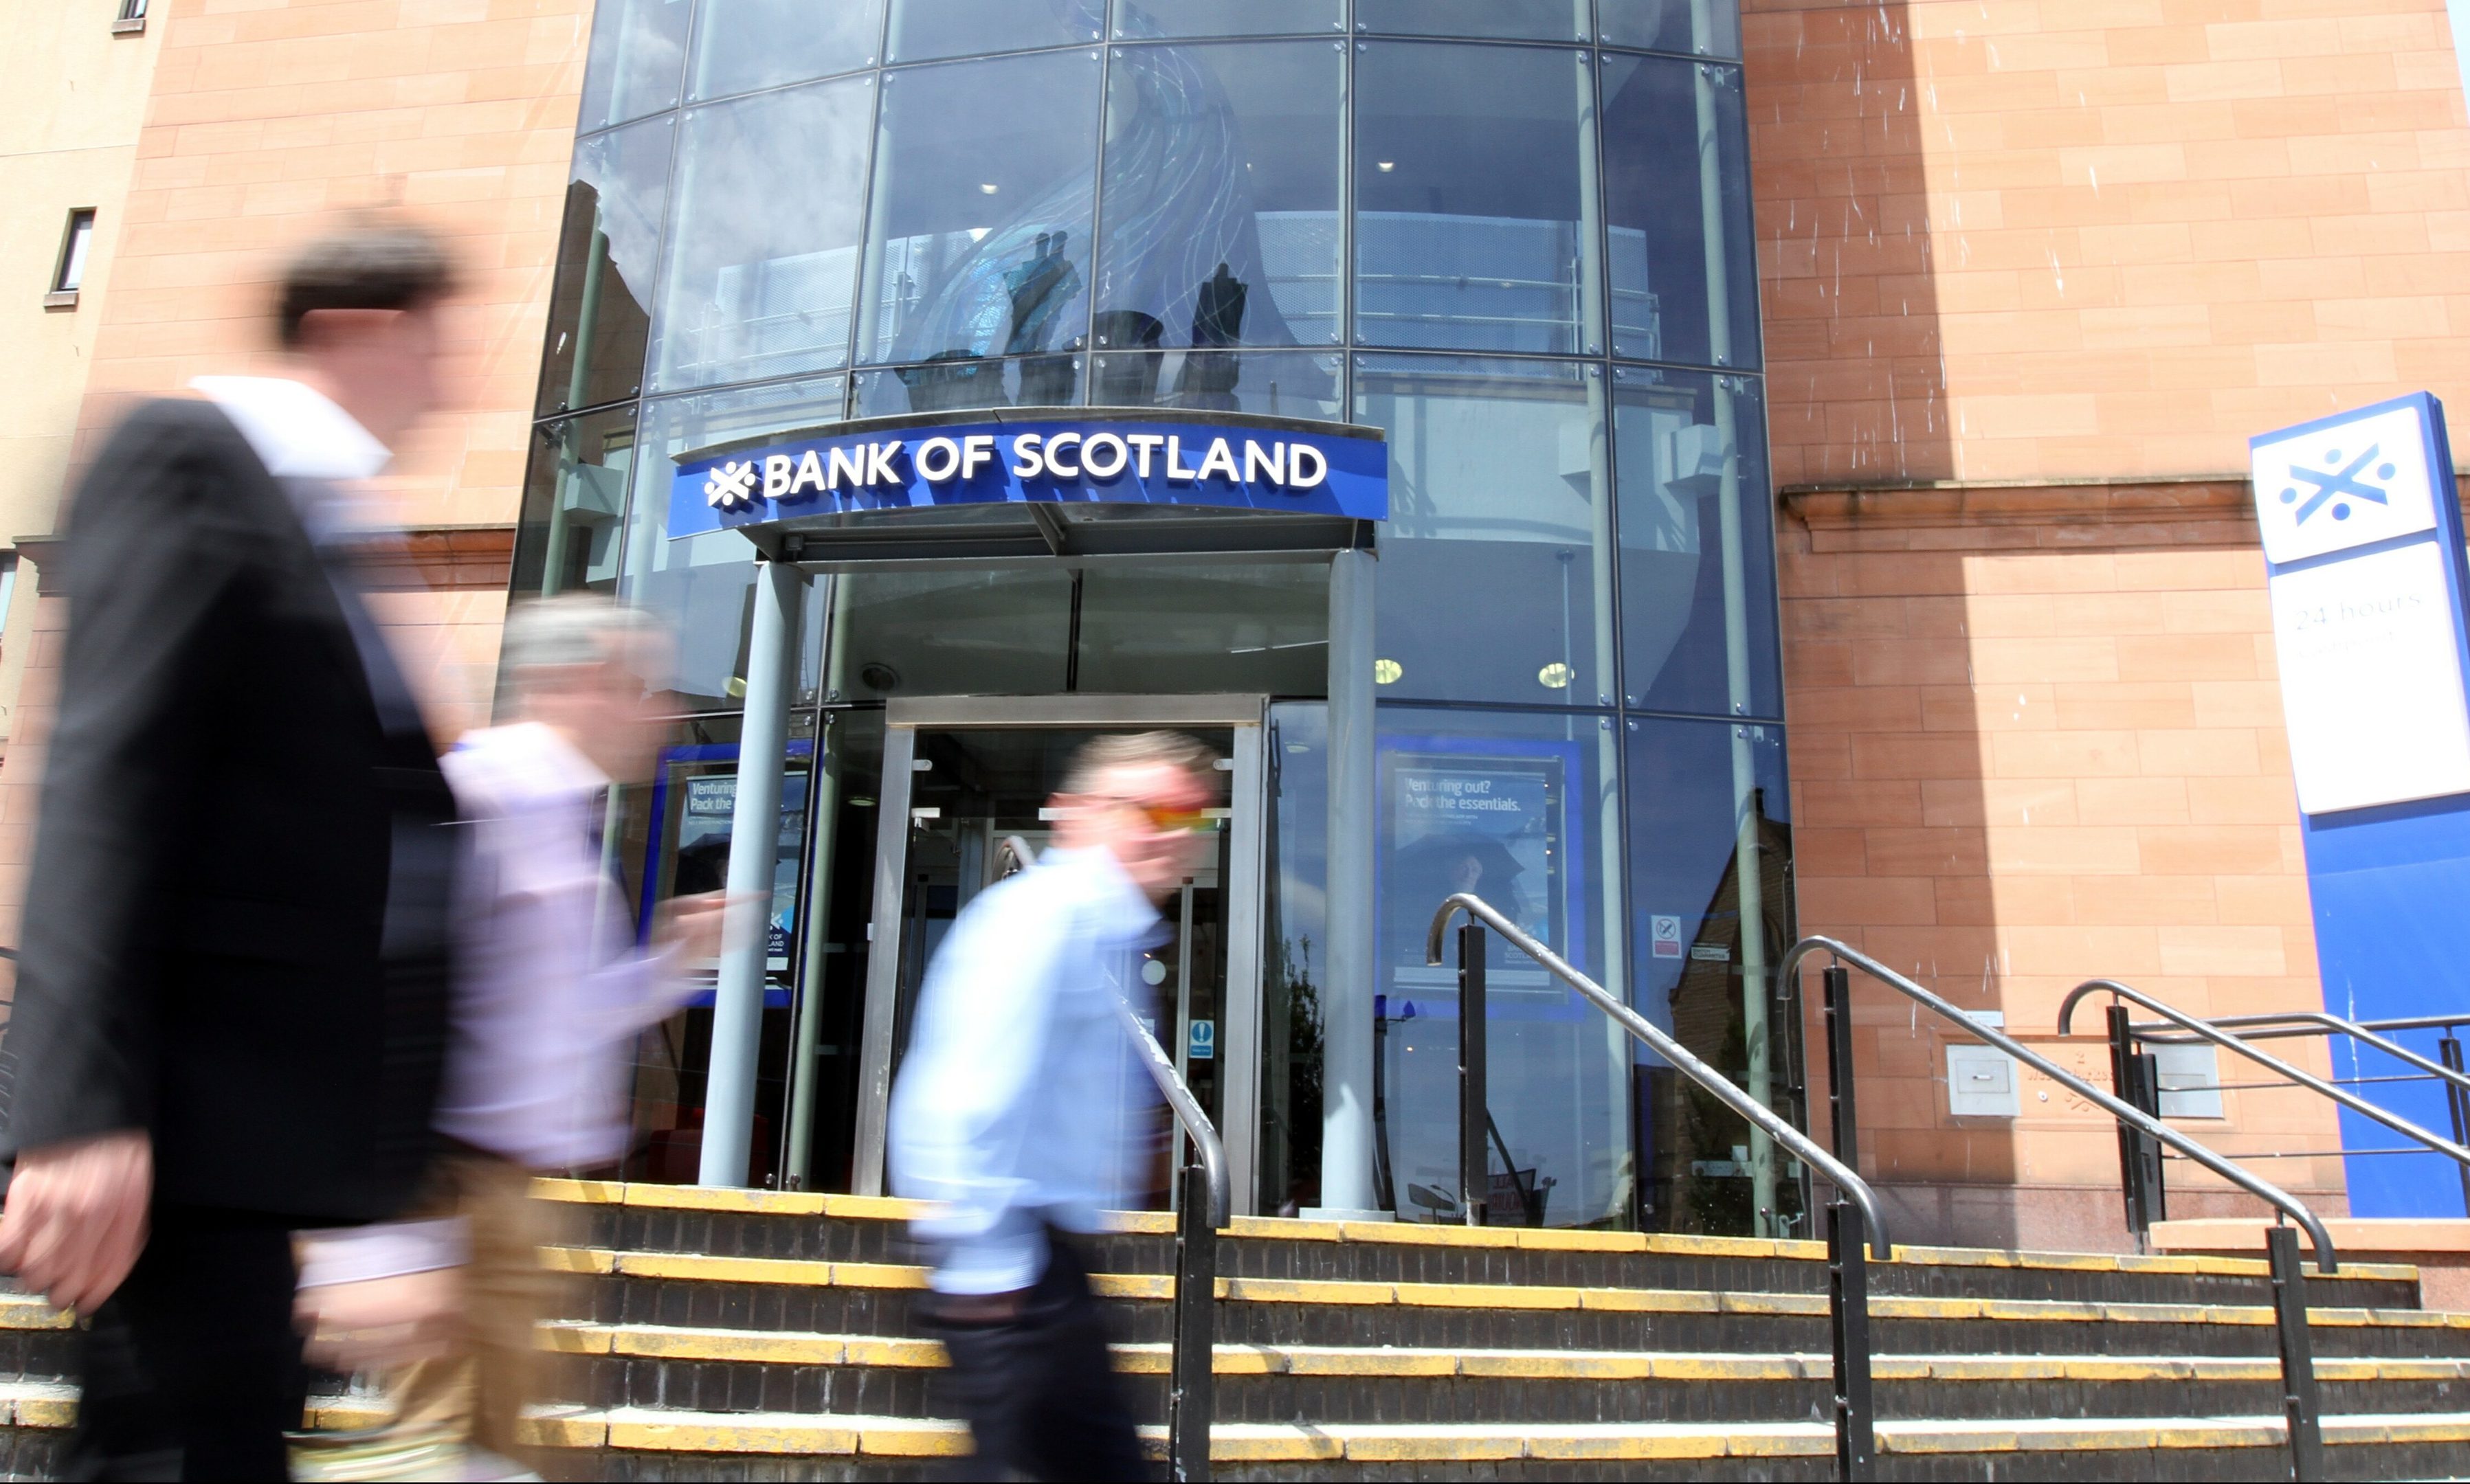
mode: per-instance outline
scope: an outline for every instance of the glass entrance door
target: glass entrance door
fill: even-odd
[[[1237,1190],[1247,1190],[1259,1016],[1262,701],[1256,697],[1074,697],[1014,701],[981,699],[894,704],[889,716],[858,1127],[858,1190],[882,1191],[886,1097],[906,1050],[918,996],[946,933],[975,896],[1048,850],[1055,826],[1053,800],[1079,749],[1100,734],[1167,729],[1194,735],[1219,758],[1222,798],[1193,869],[1159,906],[1162,927],[1140,960],[1134,1011],[1149,1025],[1227,1142]],[[1170,1197],[1169,1132],[1161,1107],[1156,1163],[1146,1204],[1163,1207]]]

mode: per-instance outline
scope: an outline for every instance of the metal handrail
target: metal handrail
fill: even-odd
[[[1130,1033],[1148,1072],[1198,1150],[1207,1177],[1209,1197],[1207,1217],[1212,1231],[1225,1227],[1231,1213],[1231,1180],[1223,1139],[1153,1033],[1120,994],[1114,998],[1117,1016]],[[1036,868],[1037,860],[1033,847],[1018,834],[1005,837],[1002,846],[1023,871]]]
[[[1779,978],[1788,983],[1806,958],[1821,951],[1853,966],[2061,1084],[2140,1132],[2181,1152],[2190,1159],[2286,1214],[2309,1236],[2319,1274],[2336,1272],[2337,1257],[2329,1234],[2315,1214],[2297,1199],[2126,1102],[2063,1069],[1996,1028],[1970,1017],[1930,990],[1831,937],[1811,937],[1799,941],[1785,954],[1778,969]]]
[[[1200,1152],[1208,1186],[1207,1220],[1212,1231],[1227,1225],[1231,1205],[1231,1185],[1223,1140],[1155,1037],[1124,999],[1114,1000],[1118,1018],[1125,1025],[1150,1074]]]
[[[1461,1197],[1471,1223],[1483,1220],[1486,1206],[1480,1193],[1488,1182],[1480,1140],[1491,1123],[1486,1098],[1484,1009],[1488,953],[1484,938],[1486,925],[1612,1019],[1615,1024],[1833,1183],[1837,1194],[1827,1210],[1828,1308],[1830,1331],[1832,1412],[1839,1477],[1850,1482],[1875,1477],[1876,1449],[1865,1245],[1881,1261],[1893,1261],[1892,1242],[1875,1193],[1852,1167],[1852,1159],[1827,1151],[1797,1127],[1760,1102],[1478,896],[1460,892],[1442,901],[1428,931],[1427,963],[1441,964],[1443,941],[1451,916],[1463,910],[1469,918],[1458,934]]]
[[[2266,1067],[2299,1086],[2305,1087],[2470,1168],[2470,1149],[2248,1044],[2245,1040],[2135,988],[2110,980],[2092,980],[2077,986],[2062,1001],[2058,1019],[2058,1034],[2068,1035],[2073,1009],[2086,996],[2106,992],[2145,1008],[2198,1037]]]
[[[1230,1222],[1231,1180],[1223,1138],[1157,1039],[1122,994],[1113,995],[1115,1012],[1153,1080],[1199,1155],[1199,1165],[1183,1167],[1176,1236],[1175,1289],[1168,1426],[1169,1475],[1177,1481],[1202,1481],[1210,1478],[1210,1449],[1214,1411],[1214,1373],[1217,1234]],[[1001,844],[1022,872],[1037,868],[1036,855],[1024,838],[1008,835]]]
[[[1892,1245],[1882,1210],[1869,1184],[1787,1121],[1751,1096],[1478,896],[1460,892],[1448,897],[1436,912],[1428,934],[1427,964],[1441,965],[1444,937],[1450,917],[1461,910],[1484,923],[1613,1019],[1616,1024],[1837,1186],[1860,1207],[1868,1226],[1871,1249],[1879,1261],[1892,1261]]]
[[[2247,1032],[2240,1040],[2285,1038],[2339,1033],[2346,1035],[2470,1092],[2470,1076],[2421,1055],[2377,1033],[2367,1023],[2356,1022],[2319,1010],[2294,1010],[2285,1012],[2212,1017],[2205,1023],[2217,1029],[2233,1028]],[[2173,1033],[2161,1028],[2165,1023],[2145,1022],[2130,1026],[2138,1039],[2157,1044],[2196,1044],[2197,1035]]]

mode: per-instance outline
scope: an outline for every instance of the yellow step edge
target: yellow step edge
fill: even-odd
[[[1755,1424],[1444,1425],[1221,1425],[1213,1429],[1211,1456],[1222,1464],[1320,1460],[1372,1463],[1628,1460],[1827,1455],[1834,1449],[1832,1430],[1819,1423]],[[925,1457],[967,1453],[967,1430],[953,1423],[804,1414],[708,1414],[625,1408],[527,1418],[529,1440],[549,1446],[604,1447],[644,1451]],[[2055,1451],[2138,1451],[2281,1447],[2284,1427],[2277,1416],[2202,1419],[2060,1419],[1971,1423],[1881,1421],[1876,1427],[1880,1452],[1905,1455]],[[2342,1446],[2470,1442],[2470,1413],[2412,1417],[2325,1417],[2326,1442]],[[1161,1428],[1143,1427],[1144,1446],[1155,1457],[1163,1443]]]
[[[0,1382],[0,1425],[41,1429],[63,1429],[74,1426],[80,1399],[77,1385],[48,1382]],[[391,1411],[376,1399],[314,1398],[303,1416],[306,1427],[335,1429],[368,1427],[387,1420]]]
[[[1418,1222],[1338,1221],[1250,1216],[1232,1217],[1224,1236],[1290,1241],[1377,1242],[1461,1247],[1819,1261],[1827,1257],[1824,1241],[1699,1235],[1463,1226]],[[541,1197],[571,1203],[906,1221],[925,1213],[926,1203],[897,1198],[749,1189],[542,1178],[534,1182]],[[1893,1261],[1907,1264],[2185,1275],[2265,1277],[2269,1270],[2261,1260],[2179,1254],[2139,1255],[1899,1245]],[[1110,1230],[1170,1236],[1177,1227],[1172,1212],[1108,1213]],[[2416,1282],[2417,1268],[2407,1264],[2348,1264],[2333,1276],[2378,1281]]]
[[[39,1298],[22,1295],[0,1295],[0,1331],[27,1332],[67,1330],[75,1327],[76,1320],[69,1312],[54,1309]]]
[[[1832,1364],[1824,1355],[1528,1350],[1454,1350],[1369,1347],[1228,1344],[1218,1346],[1212,1370],[1222,1376],[1279,1374],[1340,1377],[1454,1377],[1553,1380],[1783,1380],[1829,1378]],[[542,1326],[541,1345],[560,1353],[778,1364],[932,1369],[948,1363],[936,1340],[687,1327],[606,1325],[567,1321]],[[2265,1356],[2106,1356],[1879,1355],[1873,1359],[1874,1380],[2003,1383],[2039,1380],[2103,1382],[2272,1381],[2279,1377],[2278,1361]],[[2470,1357],[2319,1357],[2316,1374],[2324,1381],[2470,1380]],[[1161,1342],[1113,1346],[1117,1369],[1130,1374],[1166,1374],[1172,1348]]]

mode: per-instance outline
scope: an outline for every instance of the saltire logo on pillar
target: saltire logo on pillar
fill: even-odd
[[[1379,429],[1238,415],[986,417],[974,420],[901,419],[847,423],[750,446],[725,445],[679,456],[673,476],[668,535],[673,539],[811,517],[998,502],[1076,502],[1193,506],[1377,520],[1387,518],[1386,453]]]
[[[2459,620],[2466,568],[2440,405],[2419,393],[2261,435],[2249,441],[2255,505],[2267,565],[2282,698],[2300,808],[2309,816],[2470,793],[2470,709],[2465,708],[2464,668],[2470,658]]]

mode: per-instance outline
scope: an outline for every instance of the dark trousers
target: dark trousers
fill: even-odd
[[[67,1472],[75,1479],[281,1480],[288,1474],[285,1432],[302,1426],[307,1388],[301,1339],[291,1325],[295,1274],[288,1221],[278,1217],[158,1207],[145,1250],[123,1287],[93,1315],[82,1338],[82,1395]]]
[[[927,1324],[951,1356],[950,1382],[959,1413],[971,1428],[976,1456],[964,1462],[954,1476],[972,1479],[1136,1480],[1156,1474],[1144,1463],[1131,1416],[1114,1377],[1104,1316],[1091,1293],[1084,1264],[1070,1241],[1050,1231],[1048,1266],[1037,1285],[1022,1296],[1015,1317],[960,1322],[929,1301]]]

